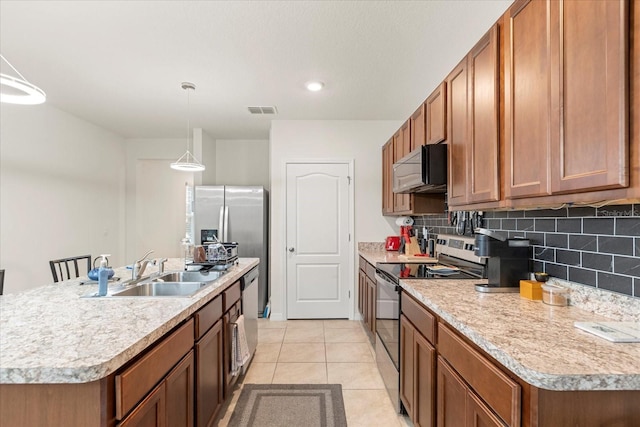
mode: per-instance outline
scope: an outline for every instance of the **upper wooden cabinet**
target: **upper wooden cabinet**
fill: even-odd
[[[628,36],[629,4],[624,1],[573,1],[519,0],[505,13],[505,65],[504,74],[505,108],[506,198],[523,198],[598,190],[623,188],[629,185],[628,108]]]
[[[490,31],[483,37],[459,65],[451,72],[446,81],[448,92],[448,113],[447,117],[449,160],[448,202],[450,206],[465,206],[480,203],[500,201],[500,164],[499,113],[499,56],[498,25],[494,25]]]
[[[393,137],[382,147],[382,211],[383,215],[388,214],[393,214],[394,195],[392,191],[392,170],[394,155],[394,150]]]
[[[445,140],[447,136],[447,124],[446,120],[447,114],[447,86],[445,81],[438,86],[426,100],[424,105],[426,108],[426,143],[429,144],[439,143]]]
[[[448,155],[449,159],[448,170],[448,200],[449,206],[455,206],[466,204],[468,200],[467,193],[468,169],[468,143],[469,139],[468,130],[468,101],[467,80],[468,74],[467,59],[465,58],[449,75],[446,80],[448,92],[447,133]]]
[[[413,114],[410,118],[410,147],[411,151],[415,150],[416,148],[426,144],[426,111],[427,109],[426,104],[422,104]]]
[[[444,213],[445,205],[445,194],[397,194],[393,193],[393,163],[410,152],[411,130],[412,128],[411,121],[407,121],[396,133],[382,148],[382,215],[418,215],[436,213]]]
[[[396,162],[411,152],[410,144],[410,128],[411,130],[410,120],[407,120],[397,132],[394,136],[395,157],[393,162]],[[409,214],[411,211],[411,194],[394,194],[394,212],[401,213],[405,213]]]
[[[499,161],[500,153],[499,126],[499,55],[498,25],[494,25],[488,33],[477,43],[468,56],[468,84],[469,144],[467,152],[469,167],[467,189],[469,203],[495,202],[500,200],[500,165]]]

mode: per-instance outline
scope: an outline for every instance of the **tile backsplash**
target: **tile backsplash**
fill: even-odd
[[[524,237],[530,239],[532,247],[532,261],[534,271],[544,271],[557,278],[581,284],[640,298],[640,204],[598,207],[575,207],[552,210],[504,211],[484,213],[484,227],[492,230],[505,232],[511,237]],[[454,227],[450,226],[446,215],[414,217],[414,226],[421,236],[423,225],[431,233],[456,234]]]

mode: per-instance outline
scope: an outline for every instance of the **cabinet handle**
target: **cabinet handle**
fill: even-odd
[[[291,247],[287,250],[292,253],[295,251],[295,248],[293,247]]]

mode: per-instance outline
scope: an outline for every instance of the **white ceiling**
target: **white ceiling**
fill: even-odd
[[[189,80],[197,85],[191,96],[190,118],[192,127],[201,127],[215,139],[268,139],[271,119],[401,120],[407,117],[508,7],[512,0],[384,1],[0,1],[0,52],[31,82],[46,90],[47,103],[128,138],[181,138],[186,132],[187,96],[179,83]],[[278,116],[251,116],[247,106],[277,106]],[[304,90],[304,82],[316,78],[326,82],[326,90],[317,94]]]

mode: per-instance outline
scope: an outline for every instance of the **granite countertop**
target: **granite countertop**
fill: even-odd
[[[611,321],[612,319],[574,306],[560,307],[547,305],[540,301],[534,301],[523,298],[518,294],[486,294],[475,291],[474,284],[479,281],[441,280],[402,280],[400,285],[409,293],[461,333],[522,379],[536,387],[552,390],[640,390],[640,343],[613,343],[573,327],[575,321]]]
[[[256,258],[240,258],[238,264],[232,267],[214,283],[190,297],[157,297],[139,298],[121,297],[81,298],[81,296],[97,292],[97,283],[81,284],[88,281],[86,277],[44,286],[16,294],[0,296],[0,383],[85,383],[103,378],[115,371],[192,314],[241,277],[260,261]],[[165,271],[181,271],[183,266],[180,259],[170,259],[165,265]],[[115,276],[127,280],[131,275],[131,270],[122,267],[115,269]],[[144,274],[154,273],[154,267],[148,267]]]
[[[413,257],[409,259],[403,258],[405,256],[396,251],[385,251],[383,243],[359,243],[359,248],[358,252],[360,256],[364,257],[368,262],[374,265],[377,263],[417,263],[436,262],[436,258],[426,257],[419,257],[420,259]]]

